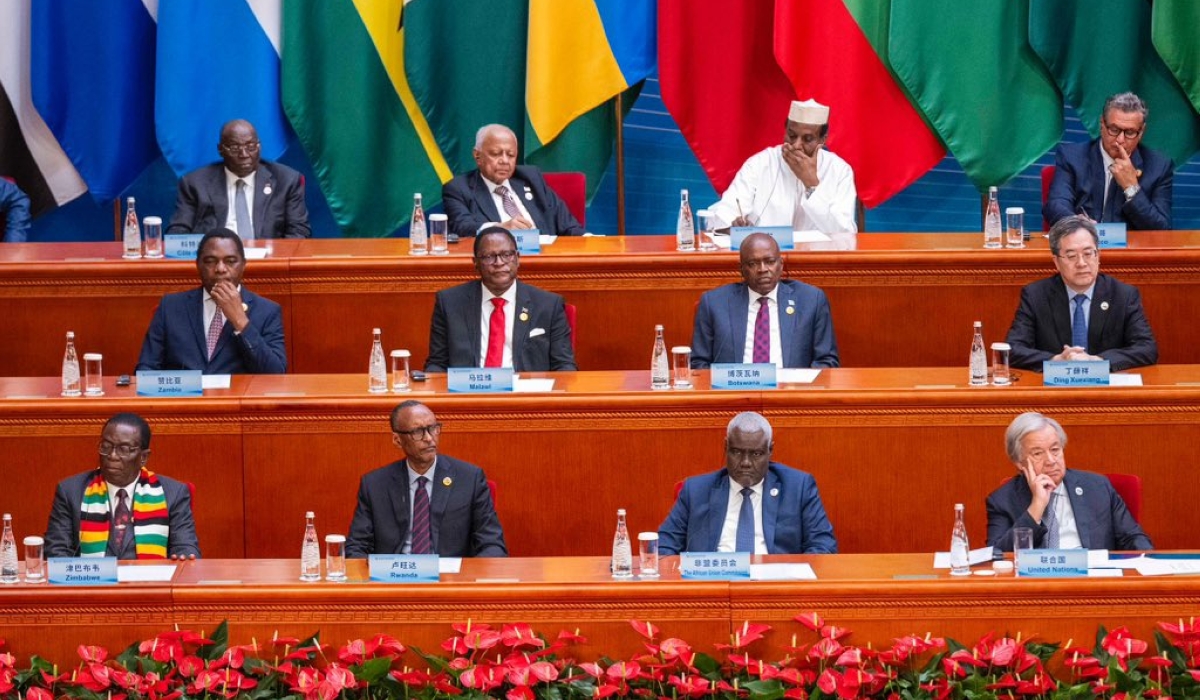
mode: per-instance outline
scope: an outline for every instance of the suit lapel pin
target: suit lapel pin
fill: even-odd
[[[1078,497],[1083,495],[1083,491],[1082,487],[1077,486],[1075,489],[1075,493]]]
[[[521,313],[520,311],[519,317],[520,321],[525,322],[529,321],[529,316],[527,308],[522,308]]]
[[[244,312],[248,311],[248,306],[247,304],[243,302],[241,305],[242,309]]]
[[[273,191],[271,186],[269,183],[264,185],[263,190],[263,194],[266,195],[270,195]]]
[[[525,191],[524,196],[527,201],[533,201],[533,195],[529,186],[525,186]]]
[[[789,305],[786,309],[786,313],[789,315],[794,315],[795,311],[795,309],[793,306]]]
[[[775,497],[777,497],[779,493],[779,489],[777,488],[772,488],[770,491],[770,496]]]
[[[1109,303],[1106,301],[1102,301],[1100,305],[1101,310],[1106,312],[1109,308]]]
[[[451,478],[447,475],[442,481],[443,486],[447,487],[451,486],[453,482]]]

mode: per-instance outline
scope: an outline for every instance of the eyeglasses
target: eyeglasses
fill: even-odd
[[[517,251],[513,250],[508,250],[498,253],[485,254],[477,256],[476,260],[488,265],[494,264],[498,261],[506,263],[512,262],[517,256]]]
[[[413,440],[417,440],[426,437],[430,438],[437,437],[440,433],[443,425],[439,423],[435,423],[428,426],[418,427],[407,431],[393,430],[396,435],[407,437]]]
[[[1074,264],[1081,259],[1087,262],[1091,262],[1097,258],[1099,254],[1098,250],[1094,248],[1089,248],[1082,251],[1070,251],[1057,257],[1064,259],[1070,263]]]
[[[131,445],[127,444],[115,445],[105,441],[101,441],[98,446],[98,451],[99,455],[106,457],[113,455],[114,451],[119,457],[127,459],[136,456],[142,449],[140,445]]]
[[[1105,124],[1104,126],[1105,130],[1110,136],[1115,138],[1123,134],[1125,138],[1131,140],[1136,138],[1144,131],[1144,126],[1136,129],[1122,129],[1116,126]]]
[[[252,142],[245,144],[222,144],[221,147],[224,151],[232,155],[249,155],[257,152],[260,147],[260,142]]]

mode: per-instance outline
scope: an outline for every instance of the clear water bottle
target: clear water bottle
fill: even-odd
[[[969,383],[973,386],[987,385],[988,381],[987,370],[987,360],[982,330],[982,321],[975,321],[969,357]]]
[[[969,545],[967,532],[964,520],[964,505],[960,503],[955,505],[955,518],[951,536],[950,553],[951,575],[971,575],[971,570],[969,560]]]
[[[633,574],[633,562],[631,542],[626,523],[626,509],[617,509],[617,524],[613,542],[611,569],[613,578],[631,578]]]
[[[123,237],[124,258],[136,259],[142,257],[142,245],[140,225],[135,206],[135,197],[127,197],[127,210],[124,222]]]
[[[426,222],[421,193],[414,193],[414,204],[411,218],[409,239],[410,243],[410,255],[421,256],[428,254],[428,239]]]
[[[301,553],[301,568],[300,581],[319,581],[321,577],[320,560],[320,549],[317,532],[315,526],[315,512],[309,511],[305,513],[306,524]]]
[[[688,189],[681,189],[681,202],[677,222],[677,251],[692,251],[696,250],[695,241],[695,228],[693,216],[689,201]]]
[[[3,516],[3,532],[0,536],[0,583],[12,584],[18,582],[18,559],[16,542],[12,528],[12,516],[6,512]]]
[[[988,202],[984,218],[984,247],[990,249],[1001,248],[1003,232],[1001,214],[998,198],[998,188],[989,186]]]
[[[61,379],[62,387],[61,395],[65,397],[81,396],[81,379],[79,362],[74,342],[74,334],[71,330],[66,335],[66,344],[62,367]]]
[[[381,329],[373,328],[373,341],[369,364],[369,393],[386,393],[388,389],[388,372],[381,340]]]
[[[664,390],[670,388],[670,375],[669,360],[664,338],[664,326],[659,324],[654,327],[656,335],[652,351],[651,372],[651,388],[655,390]]]

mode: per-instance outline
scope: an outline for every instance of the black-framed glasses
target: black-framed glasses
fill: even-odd
[[[140,445],[121,444],[117,445],[106,441],[101,441],[98,446],[98,454],[105,457],[111,456],[115,453],[121,458],[127,459],[136,456],[142,449]]]
[[[1123,134],[1125,138],[1131,140],[1136,138],[1141,135],[1144,129],[1144,126],[1136,129],[1122,129],[1114,125],[1109,125],[1105,122],[1104,128],[1108,135],[1115,138]]]
[[[260,147],[260,142],[252,142],[245,144],[221,144],[221,148],[226,152],[232,155],[249,155],[258,151]]]
[[[493,253],[476,256],[476,260],[489,265],[494,264],[498,261],[506,263],[510,263],[517,258],[517,251],[513,250],[508,250],[497,253]]]
[[[1094,248],[1089,248],[1082,251],[1070,251],[1058,256],[1073,264],[1082,259],[1086,262],[1091,262],[1099,257],[1099,251]]]
[[[442,423],[435,423],[430,425],[415,428],[407,431],[396,430],[392,431],[397,435],[404,436],[414,440],[422,439],[424,437],[432,438],[436,437],[440,434],[442,427]]]

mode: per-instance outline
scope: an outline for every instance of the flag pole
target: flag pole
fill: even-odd
[[[616,126],[616,149],[617,219],[618,235],[626,235],[625,186],[625,169],[623,143],[623,93],[618,93],[614,102]]]

